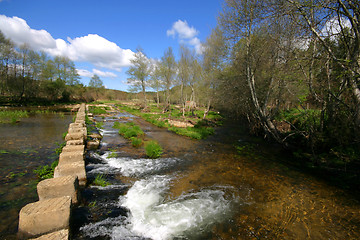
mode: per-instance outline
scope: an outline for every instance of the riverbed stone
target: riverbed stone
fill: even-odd
[[[55,198],[63,196],[70,196],[72,201],[72,204],[77,204],[78,202],[78,190],[79,184],[77,176],[72,176],[68,175],[70,176],[66,176],[55,178],[47,179],[42,181],[38,183],[37,187],[37,191],[39,198],[40,201],[48,199]]]
[[[96,150],[99,146],[100,145],[100,141],[98,140],[90,140],[88,141],[87,142],[87,149],[92,150]]]
[[[84,152],[85,145],[67,145],[63,147],[62,152]]]
[[[101,140],[103,137],[101,134],[95,133],[91,133],[93,134],[87,135],[92,139],[97,139]]]
[[[66,146],[73,145],[84,145],[84,140],[82,139],[78,139],[80,140],[69,140],[66,142]]]
[[[40,237],[31,239],[32,240],[69,240],[69,230],[67,229],[62,229],[62,230],[54,232],[44,235]]]
[[[82,150],[83,151],[66,152],[62,152],[59,156],[59,164],[64,164],[76,162],[83,162],[84,160],[84,151]]]
[[[85,166],[85,162],[83,161],[80,162],[66,163],[65,164],[61,163],[55,168],[54,173],[54,178],[66,176],[70,175],[72,176],[76,176],[78,177],[79,185],[81,186],[85,186],[87,181],[86,174]]]
[[[62,197],[49,199],[36,202],[28,204],[21,209],[19,216],[19,237],[24,238],[35,237],[63,229],[68,229],[70,220],[71,197],[67,196]]]

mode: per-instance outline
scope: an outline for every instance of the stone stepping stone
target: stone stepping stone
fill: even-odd
[[[82,132],[75,132],[71,133],[68,133],[65,138],[65,141],[74,140],[82,140],[80,139],[84,140],[84,133]]]
[[[70,216],[71,202],[71,197],[67,196],[62,197],[49,199],[28,204],[20,210],[19,219],[19,236],[25,238],[31,237],[35,237],[63,229],[69,229]]]
[[[65,196],[70,196],[73,204],[77,204],[78,202],[78,194],[79,182],[77,176],[72,176],[68,175],[70,176],[66,176],[48,179],[42,181],[38,183],[37,188],[38,195],[40,201]]]
[[[84,152],[85,149],[85,145],[67,145],[63,147],[62,151],[63,153],[66,152]]]
[[[69,240],[69,230],[65,229],[59,231],[47,234],[37,238],[31,239],[32,240]]]
[[[84,140],[82,139],[78,140],[69,140],[66,142],[66,146],[71,145],[84,145]]]
[[[83,162],[84,160],[84,151],[82,150],[83,151],[69,152],[63,151],[59,156],[59,164],[66,164],[76,162]]]
[[[71,176],[77,176],[79,181],[79,185],[81,186],[85,186],[87,181],[86,174],[85,166],[85,162],[84,161],[80,162],[77,162],[65,164],[58,163],[60,164],[55,168],[54,173],[54,178],[66,176],[70,175]]]

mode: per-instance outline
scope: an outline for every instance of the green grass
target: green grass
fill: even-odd
[[[146,121],[158,127],[165,128],[179,135],[185,136],[189,137],[193,139],[205,139],[210,135],[214,134],[214,128],[206,126],[207,122],[212,122],[212,125],[222,125],[222,116],[218,113],[211,111],[208,114],[205,121],[201,119],[203,118],[204,111],[200,110],[194,111],[194,117],[191,112],[185,112],[185,119],[183,118],[181,110],[173,107],[170,113],[161,113],[161,109],[158,108],[154,105],[150,105],[151,111],[157,114],[144,113],[139,109],[123,105],[117,104],[120,109],[142,118]],[[172,120],[186,121],[191,119],[192,121],[197,123],[194,127],[182,128],[171,126],[166,118],[168,118],[170,114]],[[165,120],[159,120],[163,118]]]
[[[101,186],[101,187],[105,187],[109,185],[110,185],[110,183],[106,181],[103,175],[101,173],[99,176],[98,174],[92,183],[92,185]]]
[[[25,118],[29,116],[27,111],[20,111],[16,110],[14,111],[10,111],[4,110],[6,111],[0,111],[0,123],[13,123],[13,124],[20,120],[21,118]]]
[[[139,126],[138,126],[131,122],[125,123],[114,122],[113,128],[119,129],[119,134],[123,136],[124,138],[129,139],[133,137],[139,137],[144,135],[144,133]]]
[[[101,107],[91,106],[89,106],[89,112],[94,113],[92,114],[97,115],[106,114],[107,113],[105,109]]]
[[[159,158],[163,152],[163,151],[162,147],[156,142],[154,141],[150,141],[146,143],[145,148],[146,155],[150,158],[156,159],[154,158]]]
[[[54,170],[55,168],[58,164],[58,160],[56,160],[50,165],[41,166],[37,168],[37,169],[33,171],[36,175],[37,173],[37,177],[41,180],[52,178],[54,174]]]
[[[98,129],[102,129],[104,124],[104,122],[96,122],[96,126]]]
[[[130,139],[133,147],[140,147],[142,144],[142,139],[134,137],[131,137]]]

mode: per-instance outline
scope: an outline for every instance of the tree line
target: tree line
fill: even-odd
[[[138,49],[128,73],[129,77],[128,81],[135,89],[143,91],[144,107],[146,107],[145,88],[150,85],[157,93],[156,102],[162,101],[165,110],[171,102],[181,104],[185,112],[186,101],[192,101],[209,109],[212,107],[247,121],[251,130],[277,142],[288,148],[303,150],[313,165],[321,165],[329,169],[335,168],[347,171],[352,167],[359,169],[360,85],[360,2],[350,0],[282,0],[278,1],[266,0],[225,0],[222,10],[218,18],[218,25],[203,44],[203,52],[200,56],[185,46],[180,46],[179,59],[175,59],[172,49],[168,48],[160,59],[155,61],[148,58],[142,49]]]
[[[102,81],[98,75],[93,75],[87,88],[79,82],[80,77],[73,62],[68,57],[60,56],[51,57],[43,51],[39,52],[32,50],[25,44],[17,48],[9,39],[7,39],[0,30],[0,102],[5,103],[12,102],[22,104],[32,102],[36,103],[55,102],[86,101],[91,101],[100,98],[98,97],[112,99],[117,98],[126,99],[125,93],[119,93],[115,91],[105,91]]]

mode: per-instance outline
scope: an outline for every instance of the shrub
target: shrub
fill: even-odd
[[[113,128],[119,129],[119,134],[123,136],[128,139],[129,139],[132,137],[138,137],[144,135],[144,133],[139,126],[138,126],[133,123],[129,123],[123,124],[125,123],[114,123]]]
[[[158,143],[154,141],[151,141],[146,144],[145,149],[146,155],[151,158],[159,158],[163,152],[163,150],[161,146]]]
[[[131,137],[132,146],[135,147],[140,147],[142,144],[142,139],[134,137]]]

